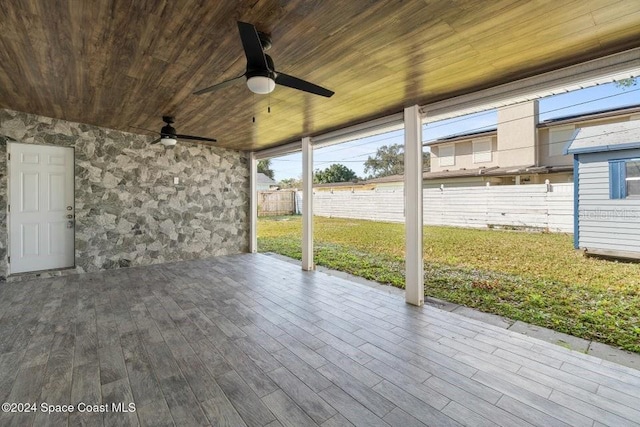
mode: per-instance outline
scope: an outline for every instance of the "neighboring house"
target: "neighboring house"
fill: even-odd
[[[616,123],[578,129],[565,153],[573,155],[576,175],[574,187],[574,246],[591,254],[627,258],[640,259],[640,121],[638,122]]]
[[[573,182],[573,157],[564,153],[575,131],[580,128],[585,129],[613,123],[627,123],[634,120],[640,127],[640,106],[626,107],[557,118],[539,122],[537,100],[498,109],[498,128],[471,133],[453,135],[425,143],[431,150],[431,171],[423,173],[423,188],[446,187],[468,187],[493,185],[543,184],[547,182],[556,184]],[[393,175],[359,182],[338,183],[314,185],[316,191],[354,191],[358,190],[401,191],[403,187],[403,175]]]
[[[506,185],[550,182],[555,183],[571,182],[573,178],[573,164],[571,156],[564,155],[564,151],[576,129],[632,120],[640,119],[640,106],[628,107],[564,117],[538,122],[538,104],[536,100],[502,108],[498,110],[498,128],[477,132],[450,136],[426,143],[431,151],[431,172],[425,174],[425,187],[445,185],[452,186]]]
[[[257,180],[256,185],[257,191],[265,191],[275,189],[277,189],[276,181],[269,177],[263,173],[258,172],[257,175]]]

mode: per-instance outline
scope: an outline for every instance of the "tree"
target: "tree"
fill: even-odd
[[[630,87],[634,86],[637,84],[638,78],[630,77],[631,78],[622,79],[615,81],[615,85],[619,88],[625,90]]]
[[[302,188],[302,181],[301,179],[291,178],[281,180],[278,184],[280,188],[285,189],[297,189]]]
[[[382,177],[391,175],[402,174],[404,170],[403,147],[401,144],[394,144],[389,146],[385,145],[378,148],[375,157],[368,157],[364,164],[364,173],[370,173],[370,177]]]
[[[355,172],[347,167],[341,164],[333,164],[327,168],[323,170],[316,170],[314,173],[314,183],[329,183],[348,182],[357,179],[357,176]]]
[[[400,175],[404,173],[404,146],[401,144],[395,144],[387,146],[386,145],[379,147],[374,157],[369,156],[364,165],[364,169],[365,173],[370,173],[370,177],[374,178],[395,175]],[[427,171],[430,170],[430,153],[423,153],[423,170]]]
[[[259,160],[257,166],[257,172],[265,174],[267,176],[272,179],[274,178],[274,172],[271,168],[271,159],[265,159],[263,160]]]

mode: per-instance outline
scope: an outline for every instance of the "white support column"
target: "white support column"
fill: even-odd
[[[302,269],[306,271],[311,271],[315,269],[313,254],[313,149],[310,136],[302,138],[302,164],[303,195],[302,218],[303,225],[302,236]]]
[[[249,216],[250,222],[250,236],[249,249],[250,253],[257,253],[258,249],[257,244],[257,160],[255,152],[251,152],[249,156],[250,189],[250,212]]]
[[[424,279],[423,256],[423,209],[422,136],[421,117],[419,107],[415,105],[404,109],[404,126],[405,130],[404,159],[405,218],[405,245],[406,275],[405,298],[407,303],[419,306],[424,305]]]

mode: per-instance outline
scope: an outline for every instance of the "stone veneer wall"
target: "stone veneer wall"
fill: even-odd
[[[76,221],[75,252],[77,273],[222,255],[247,251],[249,242],[249,174],[247,157],[244,153],[219,148],[179,142],[175,148],[166,148],[159,144],[150,145],[150,137],[8,110],[0,108],[0,158],[6,159],[7,141],[75,147],[75,193]],[[7,160],[0,161],[0,281],[7,276]],[[174,177],[181,179],[178,185],[173,184]]]

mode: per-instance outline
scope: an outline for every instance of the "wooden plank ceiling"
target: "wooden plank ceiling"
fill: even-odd
[[[175,115],[178,133],[217,137],[221,146],[243,150],[265,148],[391,113],[415,103],[423,104],[562,67],[640,45],[640,0],[580,0],[456,0],[353,0],[243,0],[69,1],[3,1],[0,10],[0,107],[134,132],[130,126],[160,130],[162,114]],[[270,96],[252,94],[243,83],[210,94],[194,96],[193,91],[244,73],[245,60],[235,21],[248,21],[273,37],[271,50],[277,69],[332,89],[337,93],[329,99],[278,86]]]

